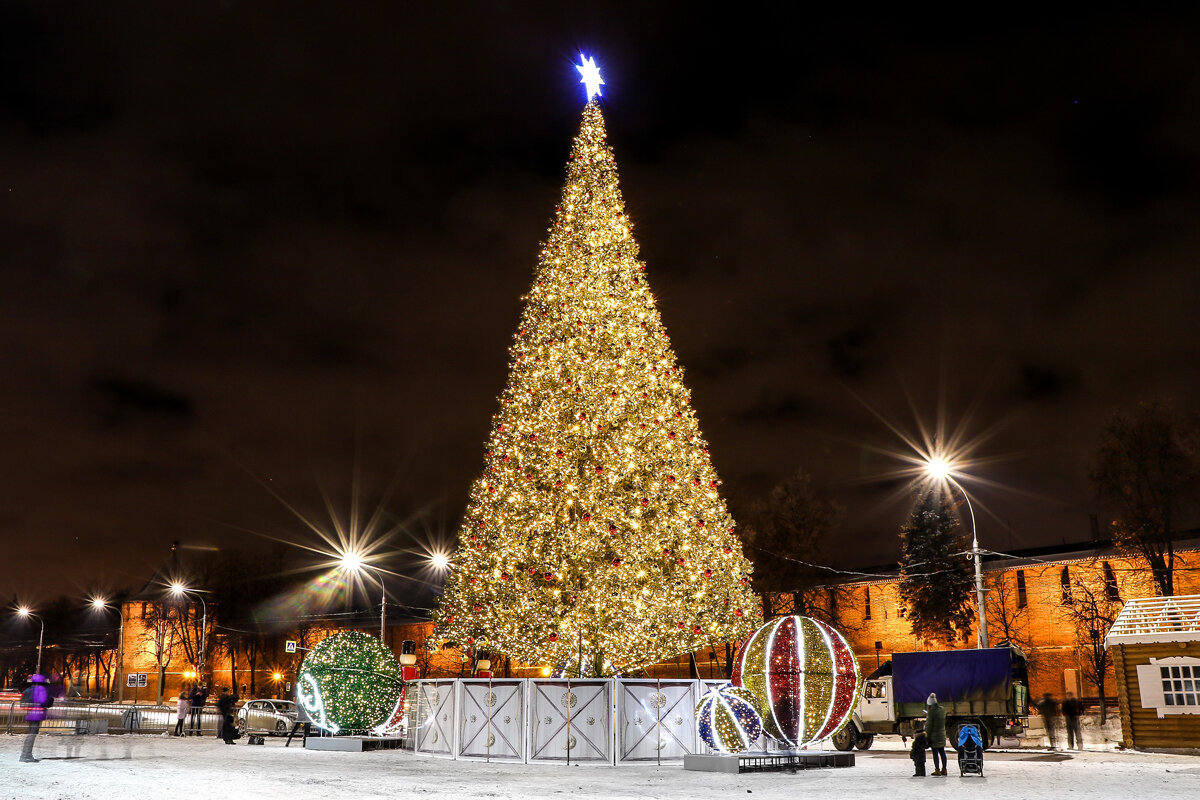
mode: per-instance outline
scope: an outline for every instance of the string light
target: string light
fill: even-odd
[[[747,689],[726,685],[712,690],[701,699],[696,709],[697,731],[703,741],[715,750],[730,753],[744,752],[763,734],[762,715],[756,707],[757,701],[754,694]]]
[[[403,686],[400,666],[393,653],[376,638],[357,631],[339,632],[324,639],[308,652],[301,666],[297,682],[297,698],[316,726],[333,734],[381,732],[375,728],[390,722],[399,703]]]
[[[444,596],[434,616],[441,639],[503,653],[524,664],[574,664],[579,673],[627,672],[716,643],[739,640],[752,630],[761,605],[748,585],[752,567],[745,557],[671,345],[650,290],[618,184],[617,169],[598,104],[588,102],[573,148],[566,181],[510,351],[509,377],[484,450],[484,470],[472,487]]]
[[[736,656],[731,684],[750,690],[762,715],[764,732],[785,745],[798,748],[831,736],[845,725],[857,704],[861,678],[853,651],[840,633],[823,621],[792,615],[775,619],[758,629],[743,645]]]

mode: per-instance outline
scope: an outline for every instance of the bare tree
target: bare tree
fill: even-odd
[[[793,593],[792,604],[797,613],[816,609],[815,596],[809,596],[808,590],[828,581],[830,573],[818,567],[825,539],[840,523],[845,511],[842,507],[824,497],[813,485],[811,477],[802,469],[798,469],[793,475],[773,488],[767,497],[755,502],[742,516],[741,532],[747,553],[754,563],[754,585],[760,592]],[[770,617],[771,608],[764,607],[764,616]]]
[[[1196,451],[1196,425],[1161,405],[1154,403],[1140,403],[1132,413],[1116,412],[1106,426],[1101,447],[1091,471],[1091,477],[1101,499],[1112,507],[1116,516],[1111,528],[1114,542],[1122,550],[1144,560],[1152,572],[1158,593],[1163,596],[1174,595],[1174,583],[1176,526],[1183,510],[1196,501],[1200,465]]]
[[[177,645],[173,626],[169,619],[175,607],[159,603],[148,604],[143,629],[139,636],[142,652],[151,656],[157,667],[157,704],[161,704],[163,698],[166,668],[170,661],[171,654]]]
[[[1075,628],[1076,652],[1085,677],[1096,686],[1101,710],[1101,724],[1106,720],[1106,703],[1105,678],[1113,664],[1110,654],[1104,643],[1104,638],[1115,621],[1122,607],[1122,601],[1113,596],[1106,580],[1098,583],[1077,578],[1073,581],[1071,602],[1063,606],[1064,612]]]

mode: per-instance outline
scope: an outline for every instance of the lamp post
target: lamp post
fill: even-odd
[[[381,592],[380,629],[380,640],[384,642],[386,629],[386,590],[381,579],[372,574],[370,570],[370,565],[366,564],[362,555],[358,551],[350,550],[341,555],[339,563],[342,569],[348,573],[357,576],[365,574],[377,583]]]
[[[201,640],[197,668],[199,679],[203,681],[204,671],[204,665],[206,650],[207,618],[206,603],[202,595],[202,590],[187,589],[183,584],[176,582],[170,586],[170,591],[173,595],[189,597],[194,593],[202,605],[202,619]]]
[[[33,618],[38,620],[40,624],[40,628],[38,645],[37,666],[34,673],[40,673],[41,669],[42,655],[44,639],[44,620],[38,615],[33,613],[29,608],[23,606],[17,609],[18,615],[23,618]]]
[[[983,583],[981,560],[981,551],[979,547],[975,517],[970,498],[964,487],[954,477],[952,464],[941,457],[933,457],[926,460],[925,471],[930,477],[937,480],[943,480],[957,488],[962,495],[967,505],[972,527],[972,553],[974,565],[976,595],[977,596],[978,630],[977,647],[981,649],[989,648],[986,614],[985,597],[986,590]]]
[[[116,603],[113,607],[119,618],[118,635],[118,648],[116,672],[118,689],[118,702],[122,702],[124,683],[122,679],[123,663],[123,628],[124,618],[123,609],[121,603]],[[110,607],[107,601],[101,597],[93,597],[90,604],[97,611],[108,611]],[[111,697],[111,680],[110,678],[109,692]]]

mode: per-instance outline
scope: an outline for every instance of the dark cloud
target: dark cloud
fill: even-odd
[[[606,116],[643,257],[717,464],[731,492],[751,498],[802,465],[844,503],[857,558],[888,561],[906,501],[892,484],[871,480],[892,465],[876,449],[901,445],[878,416],[908,428],[942,410],[979,432],[996,429],[983,455],[1013,454],[985,476],[1026,494],[980,488],[982,533],[1021,545],[1085,536],[1093,501],[1085,466],[1111,408],[1159,395],[1194,406],[1200,344],[1196,167],[1200,134],[1196,17],[1099,6],[1083,16],[1054,12],[926,19],[906,8],[808,9],[799,28],[781,10],[725,9],[718,15],[686,4],[355,4],[352,9],[270,1],[200,5],[8,3],[0,13],[0,349],[0,419],[9,420],[0,477],[15,502],[0,515],[0,535],[19,544],[0,581],[31,592],[19,566],[49,548],[80,582],[94,569],[142,579],[173,539],[247,547],[238,527],[298,536],[301,528],[261,484],[320,511],[318,483],[347,505],[356,462],[364,497],[399,483],[389,510],[401,519],[425,509],[431,527],[453,529],[505,376],[506,350],[559,189],[580,99],[570,59],[594,49],[606,74]]]

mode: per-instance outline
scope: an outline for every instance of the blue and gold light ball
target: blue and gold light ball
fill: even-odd
[[[833,735],[848,721],[856,705],[861,685],[861,676],[852,650],[842,635],[826,622],[792,614],[767,622],[745,641],[735,658],[731,683],[749,690],[761,712],[765,733],[786,746],[798,748]]]
[[[355,734],[372,732],[387,721],[397,707],[403,687],[400,665],[392,652],[378,638],[356,631],[336,633],[323,640],[308,652],[299,671],[296,694],[297,700],[317,727],[334,734]]]
[[[745,751],[762,735],[763,729],[762,717],[755,705],[755,698],[749,690],[732,686],[727,684],[712,690],[701,699],[696,708],[697,729],[700,737],[709,747],[721,752],[736,753]]]

